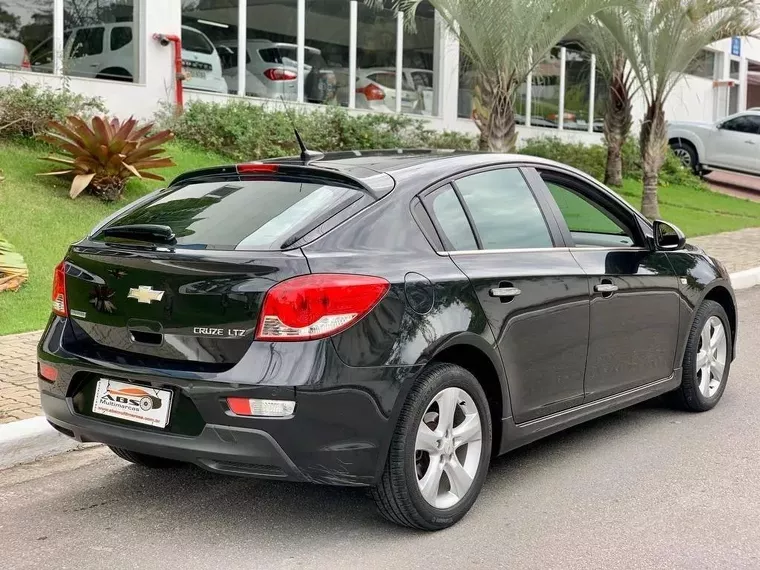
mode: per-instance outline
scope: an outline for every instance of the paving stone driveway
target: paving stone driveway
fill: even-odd
[[[0,337],[0,424],[36,416],[40,414],[36,372],[36,345],[40,335],[39,331],[25,334],[4,336]]]
[[[36,416],[40,414],[38,398],[36,371],[36,345],[39,339],[40,331],[25,334],[4,336],[0,337],[0,424]],[[760,266],[760,228],[756,228],[690,239],[689,241],[702,247],[711,254],[720,259],[732,273]]]

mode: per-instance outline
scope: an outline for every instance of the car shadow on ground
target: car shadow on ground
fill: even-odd
[[[395,539],[407,531],[386,522],[378,516],[367,489],[335,487],[231,477],[214,474],[192,466],[166,470],[154,470],[124,463],[115,457],[102,456],[117,468],[98,478],[97,484],[65,496],[65,502],[56,504],[53,508],[64,513],[76,512],[85,517],[92,516],[118,527],[120,522],[136,515],[136,507],[140,518],[149,522],[153,530],[187,531],[201,536],[212,529],[225,528],[225,540],[265,540],[277,547],[281,540],[283,548],[294,541],[316,545],[327,536],[346,540],[372,535],[374,540]],[[630,444],[635,444],[636,427],[651,422],[676,422],[679,414],[659,400],[653,400],[567,430],[493,460],[485,488],[488,495],[495,496],[506,486],[541,477],[547,462],[560,464],[581,452],[593,452],[593,446],[611,438],[626,438]]]

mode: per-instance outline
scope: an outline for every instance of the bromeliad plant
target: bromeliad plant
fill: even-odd
[[[119,199],[129,178],[133,176],[146,179],[165,180],[162,176],[148,171],[152,169],[175,166],[171,158],[161,155],[166,151],[159,146],[173,138],[173,134],[168,129],[151,135],[154,123],[141,126],[132,118],[122,123],[117,119],[108,120],[102,117],[93,117],[91,126],[78,117],[70,116],[65,124],[54,121],[48,123],[50,131],[41,138],[55,146],[63,156],[49,156],[42,159],[65,165],[67,169],[41,174],[46,175],[74,175],[70,191],[71,199],[75,198],[86,189],[104,200],[110,201]]]

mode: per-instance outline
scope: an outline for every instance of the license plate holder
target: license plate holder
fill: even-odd
[[[106,378],[100,378],[97,383],[93,401],[92,412],[101,415],[116,418],[135,423],[157,427],[162,429],[166,427],[169,421],[173,394],[171,390],[153,388]]]

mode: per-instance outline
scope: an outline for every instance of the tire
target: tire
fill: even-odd
[[[109,448],[114,454],[123,459],[134,464],[150,468],[160,469],[169,468],[174,468],[182,466],[182,462],[127,450],[126,449],[109,446]]]
[[[435,363],[424,370],[413,387],[401,412],[380,481],[371,491],[381,516],[400,525],[428,531],[440,530],[451,526],[460,520],[472,507],[485,481],[490,460],[492,440],[492,426],[488,402],[481,386],[471,373],[459,366],[447,363]],[[445,435],[439,439],[434,437],[443,428],[439,422],[444,421],[438,402],[439,397],[443,403],[451,402],[452,420],[446,424],[453,426],[453,436],[466,423],[473,428],[475,417],[480,423],[480,441],[473,429],[469,443],[457,447],[455,437]],[[423,430],[423,415],[429,436],[435,439],[425,441],[438,447],[431,453],[417,450],[418,430]],[[424,497],[417,478],[443,472],[432,486],[428,485],[428,499]],[[467,489],[459,494],[448,473],[459,473],[460,489]],[[464,471],[469,477],[461,478]]]
[[[673,152],[681,161],[684,167],[691,169],[694,174],[700,174],[699,158],[695,148],[690,143],[678,140],[670,142],[670,147]]]
[[[725,390],[730,371],[731,361],[733,356],[732,333],[728,317],[722,306],[714,301],[706,300],[697,310],[687,343],[683,363],[681,386],[673,394],[677,406],[687,411],[698,412],[708,411],[717,405]],[[708,324],[714,325],[718,323],[723,327],[725,345],[721,352],[720,346],[714,351],[704,351],[707,356],[703,356],[702,348],[705,340],[704,333]],[[710,353],[719,364],[722,355],[723,363],[722,374],[716,374],[715,368],[710,366]],[[698,366],[703,362],[707,359],[707,368]],[[704,383],[706,376],[709,380],[707,390]]]

